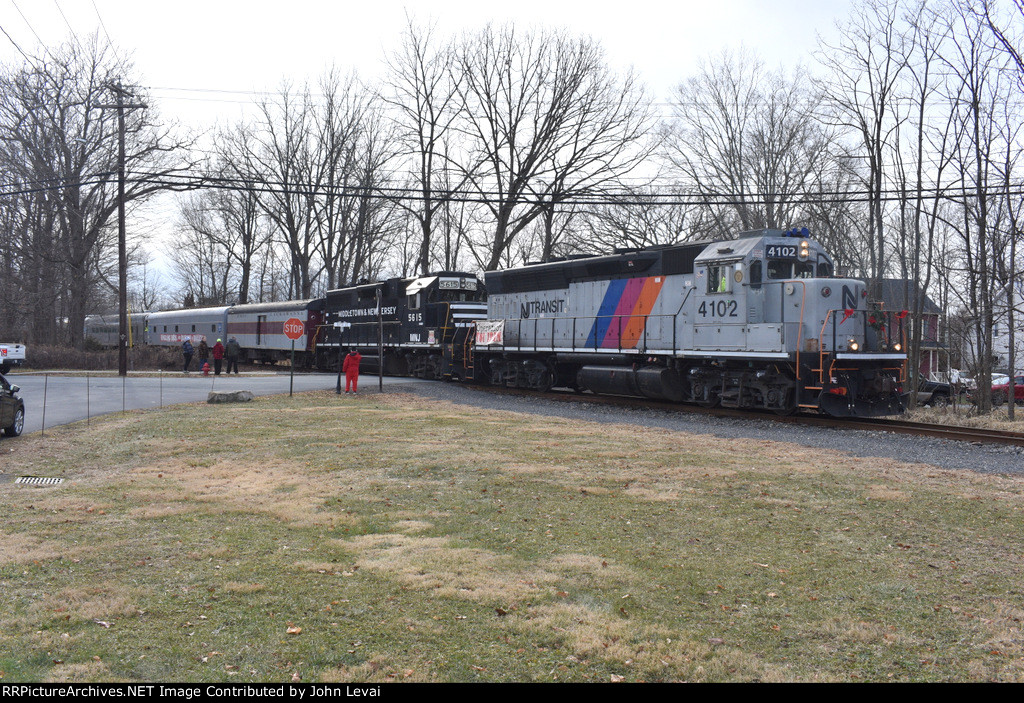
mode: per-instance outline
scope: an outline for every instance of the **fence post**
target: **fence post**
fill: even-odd
[[[43,403],[42,420],[41,435],[45,436],[45,423],[46,405],[48,382],[48,378],[49,374],[48,373],[44,375],[44,390]]]

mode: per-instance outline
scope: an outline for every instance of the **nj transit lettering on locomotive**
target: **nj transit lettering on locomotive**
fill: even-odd
[[[849,310],[856,309],[858,302],[857,295],[851,287],[844,285],[842,288],[842,304],[843,308]]]
[[[562,313],[566,311],[567,304],[565,299],[550,299],[552,300],[532,301],[528,301],[521,304],[521,318],[528,319],[533,315],[540,315]]]

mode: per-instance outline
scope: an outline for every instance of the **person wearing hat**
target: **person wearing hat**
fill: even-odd
[[[357,390],[359,371],[359,365],[362,357],[356,349],[352,348],[349,353],[345,358],[343,364],[343,370],[346,376],[346,393],[349,393],[351,387],[351,393],[356,394]]]
[[[188,373],[189,367],[194,351],[190,340],[186,338],[182,345],[182,350],[184,361],[184,366],[183,370],[186,375]]]
[[[226,374],[230,374],[233,368],[236,375],[239,373],[238,366],[239,357],[241,353],[241,348],[235,337],[231,336],[225,348],[225,354],[227,362]]]
[[[212,354],[214,362],[215,375],[219,375],[221,372],[223,358],[225,350],[221,339],[218,338],[212,350]]]

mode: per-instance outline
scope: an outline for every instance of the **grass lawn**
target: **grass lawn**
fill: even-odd
[[[0,467],[6,474],[64,477],[63,485],[47,487],[0,483],[0,681],[304,681],[1019,681],[1024,679],[1024,479],[953,472],[885,459],[863,459],[777,442],[738,440],[470,409],[405,395],[341,396],[313,393],[227,406],[192,405],[114,416],[0,443]]]

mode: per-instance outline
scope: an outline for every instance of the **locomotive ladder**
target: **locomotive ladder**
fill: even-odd
[[[835,311],[828,310],[818,337],[818,344],[817,365],[809,367],[812,373],[816,378],[816,382],[820,385],[811,385],[803,386],[804,390],[815,390],[821,392],[825,390],[830,384],[832,373],[835,369],[835,360],[834,356],[835,346],[835,325],[833,325],[833,352],[826,352],[823,341],[825,337],[825,329],[828,325],[830,319]],[[818,403],[808,404],[800,403],[800,407],[813,408],[819,408]],[[832,360],[828,363],[827,377],[826,375],[826,357]],[[797,366],[799,373],[799,360]]]
[[[472,352],[470,347],[472,338],[476,335],[470,333],[468,328],[462,328],[468,330],[462,344],[462,350],[461,367],[464,381],[467,377],[467,373],[471,379],[474,369]],[[451,347],[453,356],[457,347],[458,326],[454,322],[451,305],[447,304],[447,311],[444,324],[441,328],[441,336],[442,354],[444,354],[444,341],[450,329],[452,343]],[[451,370],[452,362],[444,376],[450,380],[451,376]]]
[[[463,341],[463,352],[462,361],[464,373],[471,379],[475,378],[473,341],[475,340],[475,323]]]
[[[818,386],[802,385],[801,374],[800,349],[803,338],[803,326],[804,306],[806,294],[806,285],[802,281],[798,281],[803,289],[800,306],[800,316],[796,348],[796,363],[795,367],[797,384],[797,394],[796,403],[797,407],[815,409],[819,407],[817,403],[802,403],[799,396],[805,391],[817,390],[820,394],[825,385],[823,349],[820,335],[818,342],[818,367],[810,366],[812,377],[816,375]],[[814,383],[813,377],[809,382]]]

